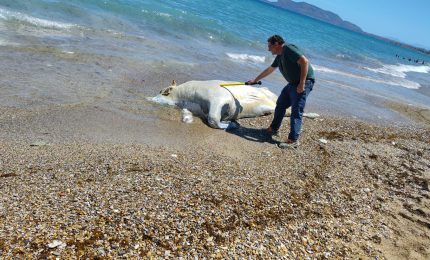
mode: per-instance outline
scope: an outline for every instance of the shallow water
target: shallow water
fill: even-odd
[[[157,109],[145,101],[145,97],[155,95],[174,79],[179,83],[189,80],[202,80],[215,79],[243,81],[253,78],[263,69],[271,64],[273,58],[266,50],[266,38],[273,33],[282,34],[288,40],[301,46],[314,65],[317,81],[308,103],[308,112],[334,113],[339,115],[380,122],[407,122],[396,113],[384,108],[384,102],[391,101],[428,108],[430,103],[430,66],[411,62],[407,58],[430,61],[429,56],[348,31],[302,16],[266,5],[258,1],[242,0],[232,2],[220,1],[209,4],[204,2],[174,1],[167,2],[130,0],[114,1],[55,1],[51,0],[17,1],[2,0],[0,6],[0,105],[15,107],[40,107],[52,105],[96,105],[126,112]],[[286,83],[278,72],[263,80],[265,86],[278,94]]]

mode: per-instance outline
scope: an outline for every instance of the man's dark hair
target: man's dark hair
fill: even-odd
[[[280,36],[278,35],[274,35],[270,37],[269,37],[267,41],[272,45],[276,43],[276,42],[282,45],[283,44],[285,43],[284,39]]]

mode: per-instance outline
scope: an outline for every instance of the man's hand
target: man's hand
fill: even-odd
[[[252,85],[257,83],[257,81],[255,80],[249,80],[247,81],[248,85]]]
[[[305,88],[305,84],[303,83],[299,83],[297,87],[297,93],[300,94],[304,92]]]

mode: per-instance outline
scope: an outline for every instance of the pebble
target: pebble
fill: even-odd
[[[63,248],[67,245],[61,241],[57,240],[55,240],[50,243],[48,245],[49,248]]]
[[[48,143],[44,141],[36,141],[32,143],[31,142],[30,146],[44,146],[48,145]]]
[[[416,208],[428,209],[419,203],[423,189],[423,177],[400,165],[405,161],[410,166],[423,168],[423,172],[429,171],[425,160],[429,153],[427,139],[416,134],[401,136],[410,138],[414,145],[405,144],[411,152],[389,145],[389,132],[325,119],[324,127],[319,126],[320,122],[310,120],[298,151],[281,153],[269,143],[257,143],[262,149],[241,155],[232,156],[221,154],[211,147],[183,151],[166,147],[155,148],[137,144],[106,144],[76,143],[52,145],[47,149],[28,149],[28,142],[0,144],[0,176],[12,172],[16,175],[0,179],[2,194],[0,201],[0,221],[3,232],[0,237],[1,254],[13,255],[15,249],[24,251],[31,258],[43,258],[49,248],[60,254],[62,259],[72,259],[84,256],[118,259],[126,257],[131,259],[152,258],[207,258],[240,259],[325,258],[342,259],[361,254],[368,258],[385,258],[386,251],[365,251],[367,243],[380,241],[372,236],[380,231],[380,221],[389,219],[393,208],[392,204],[401,205],[408,199],[414,201]],[[342,134],[342,142],[332,142],[327,152],[315,148],[315,141],[322,136],[330,136],[330,132]],[[251,120],[260,128],[267,124],[267,118]],[[373,188],[377,190],[375,197],[367,195],[359,196],[360,192],[371,193]],[[374,160],[361,154],[378,154],[378,160]],[[419,223],[411,222],[410,226],[419,230],[423,228]],[[377,210],[383,200],[388,210]],[[392,232],[393,239],[407,239]],[[288,136],[288,129],[281,128],[282,136]],[[21,249],[19,243],[10,241],[27,241]],[[408,250],[406,243],[402,243],[401,250]],[[398,168],[407,173],[400,176]],[[418,150],[423,152],[422,156],[416,156]],[[245,121],[242,126],[249,127]]]
[[[320,140],[319,138],[319,142],[323,144],[327,144],[329,142],[325,139],[321,138]]]

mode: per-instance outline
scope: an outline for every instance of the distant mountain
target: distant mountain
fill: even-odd
[[[320,20],[333,25],[353,31],[363,34],[400,46],[411,49],[428,54],[430,54],[430,50],[425,50],[427,49],[417,47],[397,41],[380,36],[365,32],[358,26],[342,19],[336,14],[332,12],[324,10],[320,8],[305,2],[297,2],[290,0],[279,0],[275,2],[267,0],[258,0],[264,3],[281,8],[307,16],[311,17],[315,19]]]
[[[350,30],[358,32],[363,33],[362,29],[356,25],[342,19],[336,14],[332,12],[324,10],[313,5],[303,2],[295,2],[291,0],[279,0],[276,2],[265,0],[259,0],[266,3],[272,5],[285,9],[319,20]]]

